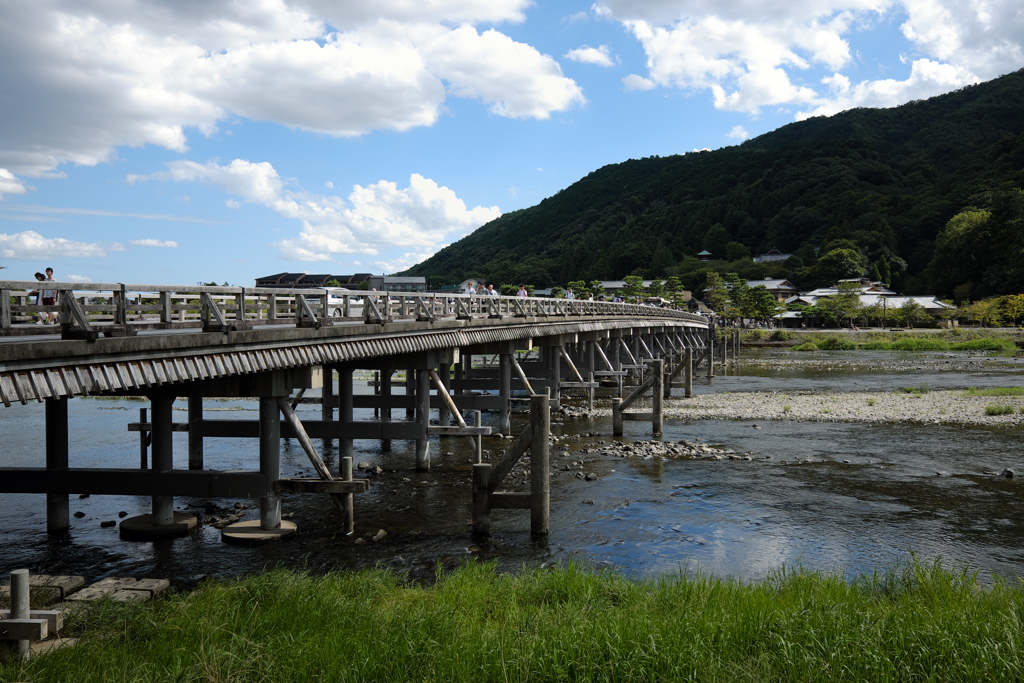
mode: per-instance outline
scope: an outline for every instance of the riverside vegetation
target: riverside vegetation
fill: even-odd
[[[413,584],[395,572],[372,570],[315,575],[278,569],[238,580],[210,580],[192,591],[141,604],[100,602],[70,614],[67,630],[81,637],[80,643],[25,662],[6,659],[0,666],[0,680],[34,682],[247,681],[731,681],[979,681],[1017,681],[1024,675],[1024,652],[1021,648],[1024,593],[1020,584],[1000,581],[980,586],[975,574],[911,560],[906,566],[852,580],[798,569],[782,570],[767,580],[751,584],[703,576],[632,580],[611,572],[593,572],[576,565],[501,574],[490,564],[471,563],[449,573],[439,573],[432,585]]]

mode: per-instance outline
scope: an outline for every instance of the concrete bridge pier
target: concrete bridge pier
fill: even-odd
[[[175,513],[173,509],[174,500],[173,496],[156,494],[151,496],[151,514],[124,519],[119,526],[120,537],[124,540],[137,540],[144,541],[178,537],[186,535],[198,525],[196,516],[183,513]],[[151,470],[158,475],[170,473],[173,469],[173,427],[172,411],[175,395],[167,392],[150,393],[151,431]]]

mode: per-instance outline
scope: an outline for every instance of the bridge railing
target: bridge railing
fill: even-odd
[[[681,311],[642,305],[611,302],[479,295],[363,291],[359,290],[267,288],[20,281],[0,281],[0,334],[6,335],[60,331],[67,338],[95,338],[100,331],[107,335],[130,334],[145,329],[201,328],[208,331],[251,328],[258,325],[293,324],[303,327],[318,327],[346,321],[379,324],[400,320],[434,321],[447,319],[555,317],[614,315],[680,319],[707,322],[703,317]],[[56,305],[42,305],[40,296],[32,292],[44,289],[58,292]],[[56,315],[58,325],[40,329],[34,327],[52,313]]]

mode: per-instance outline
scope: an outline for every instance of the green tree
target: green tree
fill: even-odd
[[[649,270],[651,277],[662,277],[667,275],[668,270],[674,266],[675,262],[671,250],[663,244],[659,244],[654,253]]]
[[[781,308],[773,295],[768,290],[765,286],[760,285],[751,289],[749,297],[750,302],[749,307],[750,317],[757,320],[766,321],[771,320],[778,313]]]
[[[730,261],[735,261],[750,258],[751,254],[750,249],[742,243],[733,241],[726,244],[726,258]]]
[[[900,308],[900,316],[905,325],[913,329],[915,322],[925,319],[927,314],[923,306],[914,300],[908,298]]]
[[[713,258],[721,259],[726,257],[727,245],[732,239],[731,234],[719,223],[717,223],[709,229],[704,238],[704,248],[711,253]]]
[[[665,294],[665,289],[664,282],[659,279],[653,279],[648,288],[648,295],[652,297],[663,297]]]
[[[568,288],[572,289],[576,298],[580,299],[584,299],[588,298],[590,294],[585,281],[581,280],[577,280],[568,282]]]
[[[1007,295],[1000,298],[999,303],[1000,312],[1003,319],[1011,322],[1016,325],[1024,321],[1024,294],[1017,294],[1013,295]]]
[[[816,281],[821,285],[831,284],[843,279],[856,278],[863,276],[866,266],[866,258],[857,251],[850,249],[836,249],[830,251],[818,258],[812,269]]]
[[[729,302],[729,291],[725,281],[717,272],[712,271],[707,273],[706,280],[706,287],[704,293],[704,298],[711,310],[718,314],[722,314]]]
[[[589,283],[589,289],[595,296],[604,295],[605,291],[602,280],[591,280]]]
[[[838,294],[819,299],[817,306],[821,316],[833,324],[845,326],[851,325],[853,320],[857,316],[861,306],[859,296],[859,286],[854,283],[840,283]]]
[[[633,275],[631,275],[624,278],[624,286],[622,292],[623,299],[628,302],[636,302],[644,296],[643,278]]]

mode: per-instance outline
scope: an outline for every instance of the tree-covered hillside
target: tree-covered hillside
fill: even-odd
[[[603,167],[533,207],[505,214],[405,273],[428,276],[432,283],[451,283],[473,276],[492,282],[527,283],[542,287],[577,280],[614,279],[633,274],[649,277],[679,276],[687,288],[698,289],[708,268],[736,271],[747,277],[789,277],[804,289],[855,273],[881,276],[902,291],[978,297],[1024,290],[1024,74],[1024,69],[990,82],[891,109],[859,109],[791,124],[740,145],[709,152],[631,160]],[[773,248],[795,255],[785,263],[755,264],[749,258]],[[703,264],[694,256],[706,248],[719,262]]]

